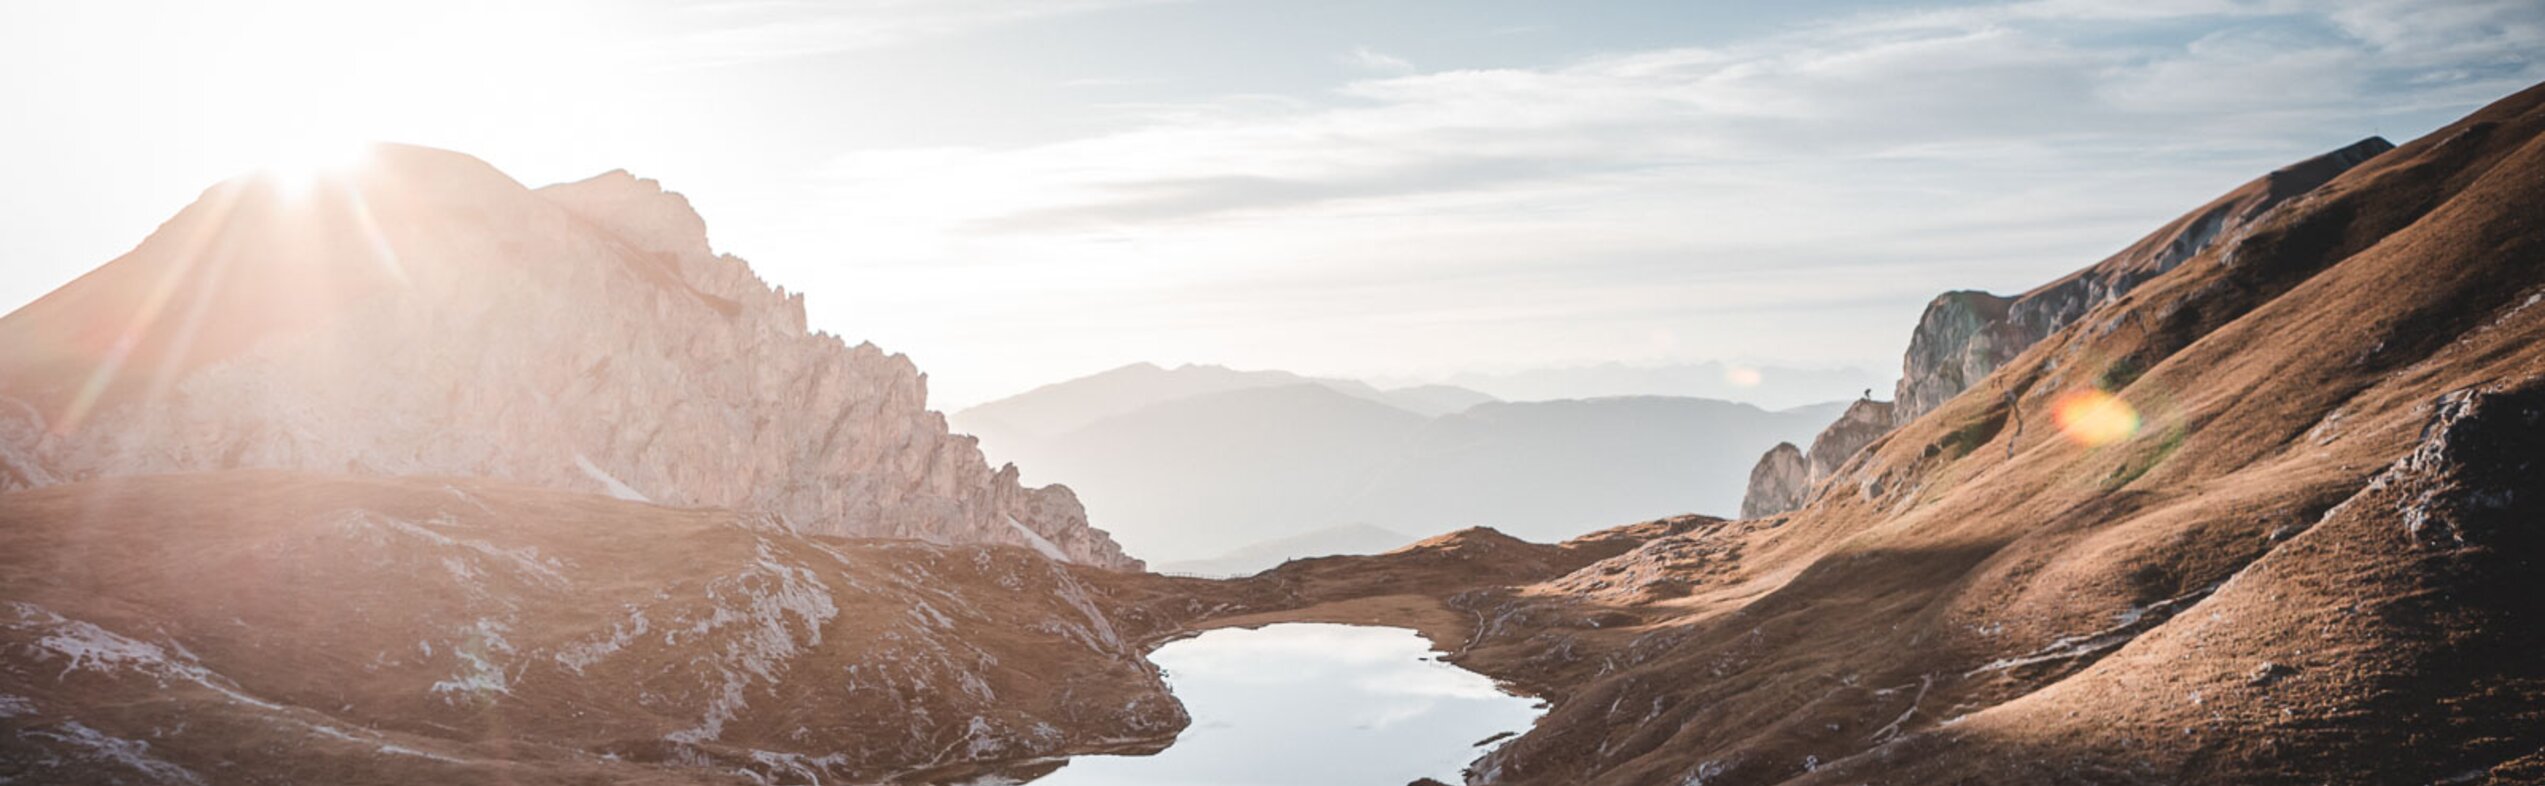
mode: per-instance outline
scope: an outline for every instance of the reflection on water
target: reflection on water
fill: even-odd
[[[1039,786],[1400,786],[1423,776],[1458,784],[1461,769],[1484,751],[1479,741],[1527,728],[1541,712],[1534,701],[1500,693],[1489,679],[1438,661],[1426,641],[1407,629],[1285,623],[1256,630],[1224,629],[1162,646],[1151,655],[1193,717],[1193,724],[1164,752],[1151,756],[1091,756],[1075,758],[1059,771],[1032,783]]]

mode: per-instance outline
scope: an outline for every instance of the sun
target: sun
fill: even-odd
[[[266,152],[257,173],[271,182],[285,195],[296,197],[307,193],[319,183],[344,176],[362,167],[371,156],[374,145],[370,142],[351,139],[299,139],[277,144]]]

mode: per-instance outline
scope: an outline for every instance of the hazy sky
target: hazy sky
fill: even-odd
[[[748,258],[768,281],[807,292],[815,326],[914,355],[948,406],[1140,359],[1393,377],[1610,361],[1735,360],[1893,369],[1920,305],[1944,288],[2022,289],[2093,261],[2223,190],[2278,165],[2376,133],[2401,142],[2545,76],[2545,2],[2155,0],[1992,4],[1406,1],[871,0],[864,2],[12,2],[0,7],[1,308],[14,308],[122,252],[211,183],[303,147],[366,137],[461,149],[534,186],[624,167],[690,195],[722,250]]]

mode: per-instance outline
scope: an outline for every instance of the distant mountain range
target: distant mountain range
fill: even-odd
[[[1799,368],[1779,366],[1756,366],[1707,361],[1658,365],[1611,363],[1499,373],[1461,373],[1436,382],[1477,391],[1505,400],[1528,401],[1647,395],[1705,398],[1748,403],[1772,410],[1858,397],[1867,389],[1889,390],[1896,375],[1857,368]]]
[[[1221,577],[1245,576],[1255,574],[1301,556],[1362,555],[1379,554],[1412,544],[1418,539],[1395,531],[1364,524],[1347,524],[1264,541],[1241,547],[1214,558],[1158,564],[1153,568],[1160,573]]]
[[[1454,413],[1496,398],[1476,391],[1447,385],[1417,385],[1383,390],[1356,380],[1308,377],[1278,370],[1248,371],[1213,365],[1187,364],[1170,369],[1143,361],[967,408],[951,417],[956,429],[977,436],[995,459],[1003,456],[995,451],[1063,435],[1105,418],[1125,414],[1153,405],[1190,397],[1230,391],[1305,384],[1325,387],[1337,393],[1424,416]]]
[[[1282,558],[1322,554],[1315,539],[1292,539],[1331,528],[1364,525],[1418,537],[1473,525],[1493,526],[1526,537],[1561,538],[1606,524],[1687,512],[1733,513],[1738,506],[1750,461],[1769,446],[1809,435],[1836,417],[1840,404],[1774,412],[1746,404],[1682,397],[1643,396],[1509,403],[1449,385],[1386,389],[1354,381],[1207,366],[1162,367],[1140,364],[1052,385],[954,414],[952,428],[981,437],[985,454],[1024,466],[1034,482],[1067,484],[1104,527],[1141,556],[1164,560],[1277,564]]]

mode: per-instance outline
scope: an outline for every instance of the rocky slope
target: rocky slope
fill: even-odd
[[[2532,525],[2545,507],[2545,219],[2545,85],[2355,167],[2081,317],[2002,366],[1983,383],[1880,437],[1840,465],[1820,495],[1790,514],[1738,521],[1643,525],[1558,547],[1505,544],[1471,560],[1431,546],[1358,559],[1340,571],[1298,565],[1223,586],[1220,606],[1143,605],[1191,626],[1285,618],[1335,618],[1417,625],[1456,651],[1455,660],[1547,696],[1555,705],[1536,729],[1483,758],[1468,777],[1475,784],[2537,783],[2545,771],[2545,597],[2533,587],[2545,543]],[[1616,554],[1574,566],[1594,540]]]
[[[807,330],[801,296],[765,286],[741,260],[711,251],[703,223],[682,198],[622,172],[533,191],[468,156],[423,148],[379,146],[363,168],[300,193],[268,178],[245,178],[212,188],[133,251],[0,321],[0,490],[99,476],[241,468],[476,476],[660,502],[764,511],[807,533],[1022,545],[1083,564],[1137,568],[1103,532],[1092,528],[1069,489],[1022,487],[1013,468],[993,471],[970,438],[949,434],[942,416],[926,408],[926,378],[904,357]]]
[[[1810,466],[1802,451],[1789,442],[1781,442],[1762,456],[1748,477],[1741,512],[1741,518],[1754,518],[1772,515],[1799,507],[1805,502],[1813,487]]]
[[[1890,425],[1906,424],[1975,385],[2028,348],[2097,307],[2118,299],[2139,285],[2191,259],[2217,243],[2237,237],[2277,205],[2315,189],[2344,172],[2394,147],[2382,138],[2372,137],[2280,169],[2247,183],[2178,218],[2103,261],[2012,298],[1976,291],[1949,291],[1929,303],[1912,332],[1892,404]],[[1785,492],[1777,484],[1786,480],[1771,473],[1769,485],[1753,488],[1758,497],[1743,506],[1755,516],[1794,510],[1806,497]],[[1814,443],[1843,446],[1847,455],[1871,441],[1871,435],[1825,435]],[[1832,429],[1858,429],[1844,420]],[[1807,481],[1816,484],[1826,474],[1815,474]]]
[[[2179,265],[2221,241],[2239,236],[2275,206],[2308,192],[2394,146],[2383,138],[2371,137],[2258,177],[2178,218],[2107,259],[2010,299],[1973,291],[1946,293],[1930,303],[1914,330],[1895,392],[1895,423],[1907,423],[1971,387],[2029,347],[2070,324],[2094,308],[2113,301],[2148,280]]]
[[[0,494],[0,780],[22,783],[866,783],[897,776],[948,782],[1058,754],[1159,746],[1187,721],[1140,647],[1111,624],[1103,581],[1114,572],[1063,565],[1021,548],[843,540],[799,534],[766,515],[665,507],[472,479],[363,477],[247,471],[113,478]]]

